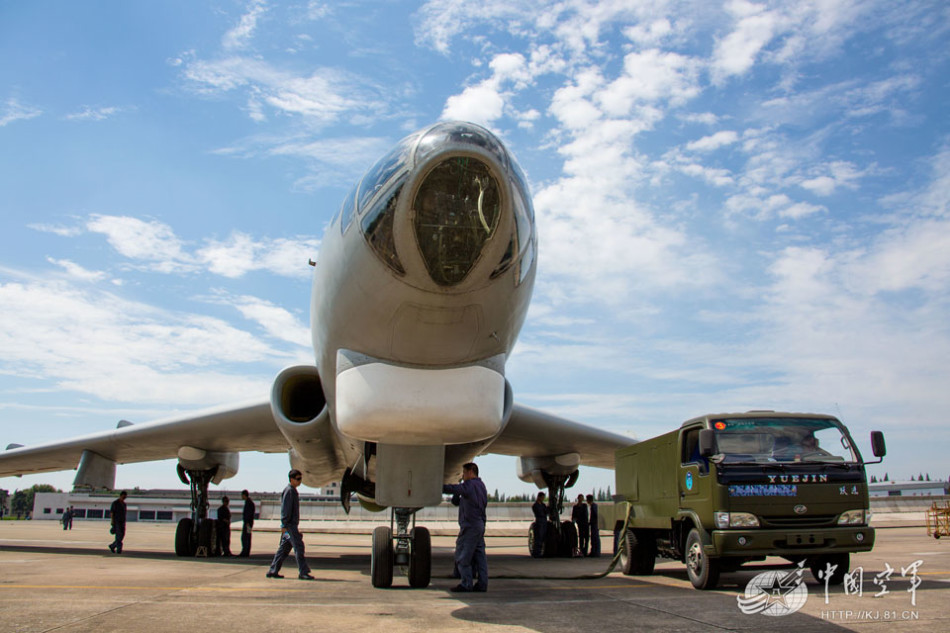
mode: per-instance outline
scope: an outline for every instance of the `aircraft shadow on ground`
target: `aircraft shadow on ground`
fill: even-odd
[[[738,630],[798,633],[810,631],[834,632],[850,630],[831,622],[799,612],[783,616],[745,615],[738,609],[737,598],[754,574],[748,571],[724,574],[720,588],[712,591],[699,591],[689,587],[674,587],[643,577],[628,577],[615,572],[601,579],[577,579],[549,578],[507,580],[502,591],[492,589],[491,572],[493,559],[489,556],[490,581],[488,593],[450,593],[451,598],[465,605],[453,612],[453,617],[466,622],[518,626],[541,633],[628,631],[733,631]],[[433,569],[433,578],[450,577],[451,566],[440,561]],[[662,570],[656,575],[686,581],[686,570]],[[811,600],[821,599],[823,590],[816,584],[807,582]],[[495,567],[507,567],[502,557],[495,557]],[[537,576],[549,575],[542,570]],[[603,559],[605,569],[609,559]]]

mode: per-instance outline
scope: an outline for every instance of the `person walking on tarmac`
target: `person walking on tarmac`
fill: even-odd
[[[546,541],[548,527],[547,508],[544,502],[545,496],[545,492],[538,492],[536,500],[532,507],[535,520],[535,538],[533,551],[531,553],[532,557],[541,557],[544,552],[544,545]]]
[[[488,572],[484,538],[486,518],[487,496],[486,486],[478,476],[478,466],[474,463],[465,463],[463,467],[462,483],[456,484],[443,484],[443,494],[459,495],[459,508],[458,521],[460,528],[456,543],[455,560],[460,576],[460,583],[450,590],[454,592],[486,592],[488,584]],[[473,570],[478,578],[477,584],[473,584]]]
[[[108,546],[113,553],[122,554],[123,542],[126,530],[127,507],[125,501],[127,495],[127,491],[122,491],[117,499],[112,504],[110,509],[111,521],[111,525],[110,532],[115,535],[114,541]]]
[[[231,513],[229,505],[229,497],[223,495],[222,503],[217,512],[217,525],[218,547],[222,556],[227,557],[233,556],[230,550],[230,540],[231,532],[230,528],[231,520]]]
[[[250,498],[248,490],[242,490],[241,496],[244,501],[244,505],[242,514],[243,524],[241,537],[242,549],[239,555],[241,557],[249,557],[251,549],[251,538],[255,512],[255,504]]]
[[[592,494],[588,494],[586,498],[589,508],[590,544],[590,557],[599,557],[601,553],[601,548],[599,530],[599,514],[597,505]]]
[[[572,509],[572,521],[575,523],[578,535],[578,554],[581,556],[587,556],[590,536],[589,528],[590,526],[588,512],[588,508],[585,502],[585,498],[583,494],[579,494],[576,502]]]
[[[283,563],[293,548],[298,568],[298,578],[302,580],[315,580],[307,563],[305,555],[305,548],[301,533],[298,528],[299,522],[299,496],[297,490],[302,481],[302,472],[293,468],[288,474],[289,484],[284,490],[281,497],[281,535],[279,545],[267,574],[266,578],[284,578],[279,573]]]

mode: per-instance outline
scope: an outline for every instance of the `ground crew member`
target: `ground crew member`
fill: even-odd
[[[116,554],[122,554],[123,542],[126,529],[127,508],[125,501],[127,495],[127,491],[122,491],[117,499],[112,503],[110,511],[111,519],[111,527],[110,531],[116,536],[114,542],[109,545],[109,549]]]
[[[298,578],[302,580],[315,580],[305,558],[305,548],[302,536],[298,529],[299,521],[299,496],[297,490],[302,481],[302,472],[293,468],[288,474],[289,484],[284,490],[281,497],[281,536],[279,545],[266,577],[271,578],[284,578],[279,572],[284,561],[293,548],[298,568]]]
[[[242,536],[241,534],[242,549],[239,557],[249,557],[251,548],[251,537],[255,513],[255,503],[249,498],[249,493],[246,489],[242,491],[241,496],[244,501],[243,513],[242,514],[243,519]]]
[[[576,502],[572,510],[572,521],[575,523],[578,536],[578,553],[582,556],[587,556],[590,536],[589,526],[588,509],[586,504],[584,495],[579,494]]]
[[[232,556],[230,549],[230,535],[231,512],[229,506],[229,498],[223,495],[222,503],[217,512],[217,521],[216,525],[218,540],[218,548],[222,556],[228,557]]]
[[[545,492],[538,492],[536,502],[532,505],[532,509],[535,520],[535,535],[534,550],[530,553],[534,557],[540,557],[543,555],[544,545],[546,541],[548,524],[547,509],[544,502],[545,498]]]
[[[461,582],[450,590],[456,592],[487,591],[488,581],[488,572],[484,538],[486,518],[487,492],[485,485],[478,476],[478,466],[474,463],[463,464],[462,482],[458,484],[443,484],[443,494],[459,495],[459,510],[458,519],[460,530],[456,544],[455,559]],[[478,576],[478,583],[473,585],[473,570]]]
[[[588,494],[586,497],[589,508],[590,544],[590,557],[599,557],[601,552],[601,548],[599,532],[599,513],[597,505],[592,494]]]

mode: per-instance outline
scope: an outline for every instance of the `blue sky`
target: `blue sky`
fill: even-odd
[[[942,417],[950,407],[950,89],[950,9],[945,2],[874,0],[822,2],[500,1],[438,2],[191,2],[3,3],[0,11],[0,163],[0,442],[34,443],[263,395],[280,367],[311,360],[308,335],[309,257],[317,258],[322,232],[353,182],[400,137],[441,118],[469,119],[494,130],[517,156],[531,181],[540,230],[539,274],[532,308],[508,370],[518,401],[645,439],[700,413],[768,408],[832,413],[849,425],[866,453],[871,428],[887,433],[890,456],[870,472],[902,479],[923,472],[945,479],[950,429]],[[286,458],[248,454],[227,488],[277,490],[285,483]],[[171,463],[119,467],[118,486],[179,486]],[[526,493],[509,458],[483,458],[489,488]],[[10,490],[40,482],[70,486],[72,472],[0,480]],[[612,474],[588,470],[579,488],[609,486]]]

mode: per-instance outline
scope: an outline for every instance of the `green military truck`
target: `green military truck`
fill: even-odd
[[[618,496],[626,501],[626,527],[621,566],[626,575],[652,575],[657,556],[685,562],[691,583],[698,589],[715,588],[721,571],[733,571],[746,562],[763,560],[768,556],[779,556],[797,564],[804,560],[816,578],[840,585],[850,566],[850,553],[872,550],[875,533],[869,525],[869,505],[865,464],[880,462],[886,451],[883,434],[873,430],[870,443],[878,462],[865,462],[847,428],[837,418],[827,415],[753,411],[744,413],[706,415],[685,421],[679,429],[616,451],[616,485]],[[833,568],[826,580],[824,572]]]

